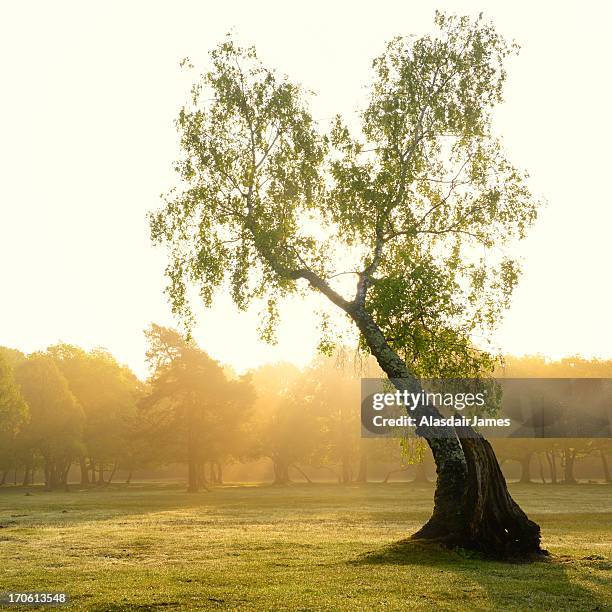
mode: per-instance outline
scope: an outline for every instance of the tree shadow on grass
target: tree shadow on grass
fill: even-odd
[[[525,609],[548,610],[612,610],[610,604],[612,592],[612,561],[598,555],[579,558],[552,555],[541,560],[521,563],[489,560],[469,551],[445,549],[438,545],[416,540],[403,540],[363,554],[350,562],[354,565],[394,565],[428,567],[434,572],[439,572],[442,585],[445,575],[453,574],[453,585],[458,578],[460,583],[479,585],[483,590],[492,609],[498,610]],[[602,595],[607,590],[609,596]]]

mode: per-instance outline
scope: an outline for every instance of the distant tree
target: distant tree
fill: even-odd
[[[30,419],[20,435],[20,441],[32,454],[38,452],[43,457],[45,481],[47,488],[52,489],[62,485],[67,486],[68,471],[74,459],[82,453],[83,449],[82,435],[84,418],[82,409],[69,387],[66,380],[51,357],[41,353],[35,353],[17,367],[15,374],[23,396],[30,408]]]
[[[414,465],[415,480],[422,482],[427,481],[423,459],[425,455],[423,445],[419,440],[399,445],[397,439],[368,440],[361,437],[361,415],[360,406],[362,377],[379,378],[382,373],[373,359],[359,355],[342,348],[332,355],[318,357],[300,378],[300,388],[302,393],[312,398],[314,409],[320,420],[324,431],[314,457],[320,463],[339,464],[338,480],[345,483],[353,481],[368,482],[368,461],[400,464],[399,468],[391,470],[387,478],[395,471],[406,471],[410,465]]]
[[[13,370],[5,356],[4,351],[0,351],[0,473],[0,484],[4,484],[8,469],[14,467],[19,450],[17,447],[18,439],[17,435],[22,427],[26,424],[29,417],[29,409],[14,378]]]
[[[576,461],[589,455],[594,451],[594,440],[581,438],[577,439],[572,439],[567,439],[559,440],[559,445],[561,449],[561,464],[563,471],[563,484],[578,484],[574,471]]]
[[[387,472],[382,482],[386,484],[395,473],[408,472],[413,465],[414,467],[414,477],[412,482],[416,484],[428,483],[426,471],[427,448],[422,439],[409,436],[400,439],[400,444],[391,444],[396,441],[394,439],[378,440],[374,442],[385,442],[382,444],[377,444],[376,453],[380,460],[386,463],[391,463],[392,467]]]
[[[588,359],[578,355],[570,356],[555,360],[549,359],[542,355],[537,354],[533,355],[518,356],[506,355],[496,370],[495,375],[513,378],[607,378],[612,377],[612,360]]]
[[[211,52],[211,69],[193,86],[191,103],[181,109],[177,123],[183,156],[176,165],[182,185],[168,196],[166,207],[151,217],[152,239],[169,246],[168,291],[175,312],[191,318],[187,287],[195,283],[205,303],[210,304],[215,291],[229,282],[235,304],[244,309],[253,297],[265,298],[268,323],[263,326],[264,337],[273,337],[281,297],[308,288],[320,294],[359,330],[362,348],[372,353],[387,376],[401,389],[420,389],[419,377],[467,377],[491,370],[492,355],[472,349],[473,333],[486,334],[496,325],[517,281],[517,263],[500,255],[499,246],[523,237],[536,216],[537,204],[526,187],[523,174],[509,162],[492,128],[493,109],[502,100],[506,58],[515,51],[487,22],[437,13],[434,35],[393,39],[375,61],[369,99],[354,131],[338,117],[329,134],[320,133],[300,88],[261,65],[254,49],[242,49],[228,39]],[[490,445],[484,439],[458,435],[453,429],[420,427],[418,433],[426,438],[436,460],[438,475],[433,515],[418,537],[501,555],[539,554],[540,530],[512,500]],[[428,405],[418,410],[417,417],[438,414]]]
[[[598,454],[601,460],[604,479],[609,483],[610,473],[605,450],[609,446],[604,438],[587,439],[583,438],[547,438],[542,440],[532,439],[498,440],[494,445],[504,456],[521,461],[523,468],[522,482],[530,480],[528,473],[529,462],[534,453],[543,454],[548,464],[551,483],[578,484],[574,472],[576,462],[592,454]],[[542,355],[528,355],[519,357],[513,356],[506,356],[503,361],[503,365],[496,370],[496,375],[502,377],[521,378],[612,378],[612,360],[588,359],[578,355],[569,356],[558,360],[548,359]]]
[[[248,377],[232,380],[228,380],[222,367],[202,350],[191,340],[187,340],[174,330],[152,324],[146,334],[148,343],[147,358],[153,372],[149,382],[149,391],[140,404],[151,427],[150,434],[166,445],[172,445],[176,456],[188,464],[188,492],[197,492],[205,483],[204,464],[212,458],[218,462],[233,449],[232,442],[227,439],[240,430],[242,422],[247,421],[254,398],[253,390]]]
[[[13,436],[25,422],[28,415],[28,407],[14,378],[13,370],[1,353],[0,356],[0,433]]]
[[[13,369],[19,365],[26,360],[26,355],[22,352],[17,349],[15,349],[3,346],[0,346],[0,354],[5,360],[8,365]]]
[[[252,417],[252,411],[255,393],[250,380],[250,376],[228,378],[228,396],[215,409],[208,435],[205,436],[204,443],[201,449],[202,463],[209,465],[209,474],[208,478],[212,484],[223,484],[223,471],[226,464],[247,459],[249,455],[249,443],[253,426]],[[206,480],[204,466],[202,466],[202,478]],[[227,379],[228,374],[224,372]]]
[[[68,382],[70,389],[82,406],[85,416],[83,454],[80,458],[81,476],[81,484],[95,483],[102,484],[109,482],[120,463],[127,467],[130,460],[130,452],[133,421],[136,415],[136,406],[141,390],[141,384],[133,373],[125,366],[120,365],[110,353],[102,349],[97,349],[87,352],[78,347],[66,344],[58,344],[48,348],[48,353],[54,360]],[[109,478],[105,481],[104,472],[109,467],[111,471]]]
[[[338,480],[343,483],[349,483],[355,479],[360,456],[360,394],[361,390],[360,381],[361,372],[353,361],[342,352],[333,356],[319,356],[299,377],[291,390],[291,395],[299,402],[308,402],[312,419],[317,421],[319,430],[317,445],[314,451],[313,463],[326,466],[338,466]]]
[[[308,397],[295,392],[301,373],[299,369],[289,363],[279,363],[262,366],[252,373],[252,378],[257,397],[254,412],[251,443],[251,455],[257,457],[267,457],[272,461],[275,484],[287,484],[291,478],[290,469],[301,470],[299,464],[309,460],[317,445],[321,432]]]
[[[524,484],[528,484],[532,483],[532,474],[531,469],[532,461],[535,457],[539,458],[540,454],[544,452],[551,447],[551,443],[549,439],[526,438],[500,438],[493,441],[492,444],[497,456],[504,462],[509,460],[518,462],[521,467],[520,483]]]
[[[143,394],[137,406],[136,413],[127,419],[125,434],[127,443],[121,454],[120,465],[127,473],[125,483],[130,484],[135,473],[140,470],[160,467],[172,460],[176,461],[179,454],[178,450],[171,459],[168,454],[167,442],[159,428],[157,423],[152,423],[143,415],[143,411],[139,406],[143,399],[147,397],[146,387],[143,387]]]
[[[612,452],[612,439],[609,438],[605,439],[593,440],[593,448],[596,453],[598,453],[601,461],[603,477],[606,483],[612,483],[612,473],[609,464],[608,457]]]

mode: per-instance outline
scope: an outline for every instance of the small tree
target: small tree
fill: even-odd
[[[253,424],[251,429],[250,454],[254,457],[266,457],[271,460],[274,473],[274,484],[284,485],[290,481],[290,469],[300,463],[308,461],[317,445],[321,433],[315,415],[311,412],[308,399],[296,392],[296,387],[300,382],[301,373],[294,365],[286,363],[266,364],[252,372],[252,378],[257,397],[254,408]]]
[[[105,485],[104,471],[106,467],[111,467],[111,475],[121,459],[127,464],[126,452],[129,446],[129,439],[131,432],[130,424],[135,415],[137,402],[141,386],[135,375],[125,366],[120,365],[111,354],[101,348],[88,352],[78,347],[66,344],[59,344],[49,347],[48,353],[54,360],[65,377],[71,390],[81,405],[85,414],[84,435],[84,454],[80,457],[81,477],[81,484],[96,483]],[[91,480],[88,474],[91,469]]]
[[[12,436],[17,432],[27,419],[28,413],[28,408],[26,403],[22,396],[18,386],[14,378],[13,371],[1,353],[0,356],[0,433]]]
[[[151,426],[150,435],[158,440],[160,444],[173,445],[176,454],[186,461],[188,468],[188,492],[197,492],[204,483],[203,465],[211,456],[211,450],[219,457],[219,441],[226,438],[227,432],[239,427],[239,423],[247,418],[254,399],[250,383],[247,378],[229,381],[226,377],[222,367],[202,350],[191,340],[187,340],[174,330],[152,324],[146,335],[149,345],[146,358],[154,371],[149,381],[150,393],[142,400],[141,405]]]
[[[210,304],[214,293],[228,281],[235,304],[244,309],[253,298],[265,298],[267,316],[262,336],[272,339],[280,297],[310,288],[328,299],[359,332],[361,348],[370,352],[398,389],[420,390],[419,377],[463,377],[479,375],[493,367],[492,355],[472,348],[473,333],[487,334],[500,318],[517,280],[517,264],[501,256],[497,247],[522,237],[536,215],[536,206],[519,171],[507,160],[491,126],[492,110],[502,98],[506,59],[515,49],[484,21],[436,14],[436,35],[393,39],[373,64],[374,74],[367,106],[360,114],[359,129],[353,130],[338,116],[329,134],[323,134],[310,114],[301,88],[261,65],[254,49],[243,49],[228,39],[211,52],[212,68],[194,85],[192,101],[181,110],[177,121],[183,156],[176,166],[182,185],[168,195],[166,205],[151,217],[152,239],[169,246],[168,291],[175,313],[192,318],[186,288],[195,283],[205,304]],[[418,433],[427,439],[436,462],[438,477],[432,518],[415,536],[504,556],[539,554],[539,529],[512,500],[490,445],[481,438],[465,437],[451,428],[420,427]],[[438,415],[432,406],[422,406],[416,416]],[[334,340],[326,333],[323,347]]]
[[[29,415],[29,409],[15,381],[12,368],[2,352],[0,352],[0,469],[2,473],[0,484],[3,484],[8,469],[15,466],[15,462],[18,451],[17,444],[18,440],[17,435],[27,422]]]
[[[314,456],[314,462],[320,465],[334,465],[339,467],[338,477],[340,482],[349,483],[357,477],[357,465],[360,459],[360,394],[359,369],[353,361],[347,358],[344,351],[339,351],[335,356],[322,356],[315,360],[301,375],[293,391],[293,396],[308,398],[313,419],[317,420],[320,431],[318,443]]]
[[[51,357],[41,353],[34,353],[16,369],[16,378],[20,386],[22,394],[30,409],[30,419],[20,436],[22,444],[27,448],[40,453],[44,461],[45,484],[50,490],[62,485],[67,486],[68,471],[74,459],[82,453],[83,446],[82,435],[84,418],[82,408],[70,390],[67,382]]]

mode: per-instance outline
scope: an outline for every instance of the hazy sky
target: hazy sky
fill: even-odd
[[[179,60],[187,55],[203,68],[209,50],[232,27],[244,42],[255,43],[263,60],[318,93],[313,113],[320,118],[352,110],[369,76],[370,62],[392,35],[423,32],[431,28],[434,8],[473,13],[484,11],[505,35],[519,41],[523,52],[510,64],[506,101],[496,118],[513,162],[531,171],[531,187],[549,203],[522,249],[525,273],[496,341],[505,352],[612,356],[612,236],[612,204],[609,186],[612,94],[609,32],[612,2],[450,2],[330,1],[288,2],[77,1],[3,2],[0,10],[0,260],[2,264],[0,307],[0,343],[30,352],[60,340],[90,347],[102,345],[143,375],[144,329],[150,321],[172,324],[163,291],[164,253],[150,247],[145,212],[159,205],[159,194],[173,184],[171,165],[178,152],[173,120],[194,76],[179,70]],[[255,316],[237,314],[225,298],[211,311],[200,310],[196,337],[213,356],[240,369],[277,359],[308,361],[316,342],[311,303],[291,304],[281,329],[279,346],[267,347],[257,339]]]

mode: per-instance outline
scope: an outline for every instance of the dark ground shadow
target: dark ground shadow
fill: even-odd
[[[349,563],[356,565],[382,565],[429,566],[442,573],[449,572],[477,584],[485,590],[494,610],[516,609],[597,611],[612,610],[612,600],[601,597],[595,590],[602,587],[612,590],[612,560],[596,555],[584,557],[550,556],[541,560],[521,563],[499,561],[484,559],[469,551],[450,551],[438,545],[409,540],[403,540],[363,554]],[[581,584],[570,578],[570,574],[579,574]]]

